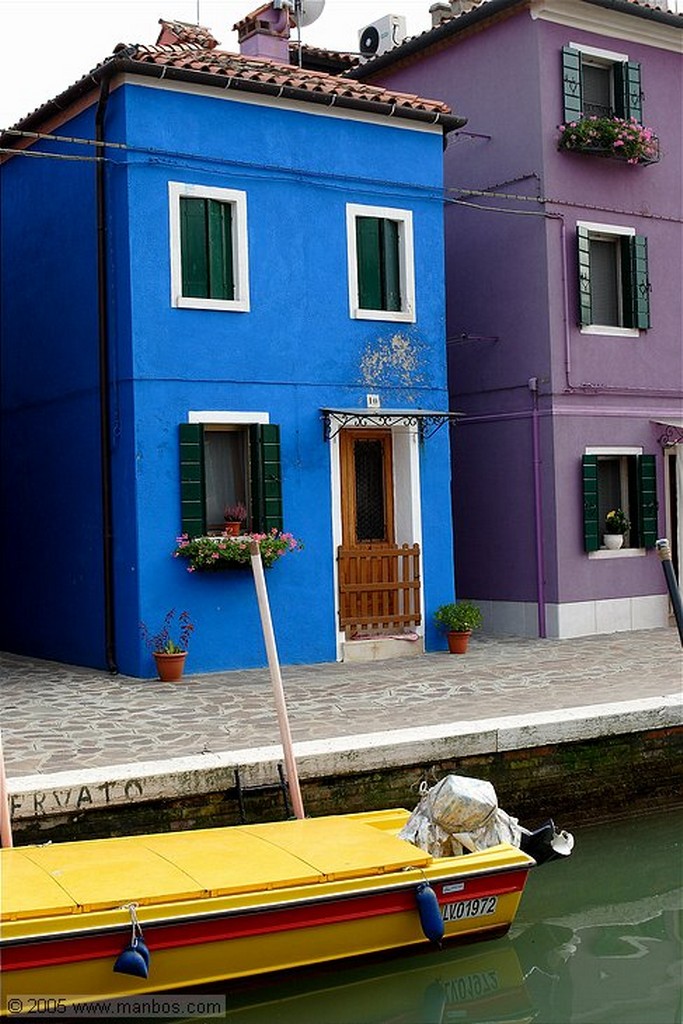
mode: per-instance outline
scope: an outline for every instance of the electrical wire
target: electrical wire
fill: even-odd
[[[391,190],[392,197],[418,196],[429,201],[463,206],[487,212],[545,217],[553,215],[544,210],[528,211],[471,202],[459,197],[468,196],[543,206],[558,206],[633,217],[635,211],[622,208],[601,206],[546,196],[534,196],[461,186],[449,186],[443,188],[362,176],[284,167],[276,164],[267,164],[151,147],[135,146],[119,142],[104,142],[94,139],[12,129],[0,129],[0,137],[9,136],[31,140],[107,149],[149,158],[150,165],[159,166],[169,165],[177,169],[182,167],[195,171],[201,164],[221,168],[218,173],[248,175],[260,178],[276,175],[282,180],[299,179],[330,188],[343,188],[349,182],[374,189],[380,187]],[[117,166],[145,166],[142,162],[114,161],[106,157],[38,152],[33,149],[0,147],[0,153],[6,157],[21,156],[75,162],[95,162],[103,160]],[[638,211],[638,219],[680,224],[683,219],[679,216]]]

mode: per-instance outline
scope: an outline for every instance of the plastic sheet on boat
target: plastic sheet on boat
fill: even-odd
[[[519,847],[522,831],[517,820],[499,808],[495,789],[488,781],[449,774],[430,789],[423,783],[420,802],[399,834],[399,838],[407,840],[436,857],[460,855],[466,851],[480,851],[503,842]]]

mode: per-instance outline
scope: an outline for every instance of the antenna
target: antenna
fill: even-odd
[[[296,26],[297,30],[298,61],[300,68],[302,65],[302,53],[301,28],[310,25],[321,15],[325,5],[325,0],[285,0],[288,6],[293,7],[291,16]],[[279,6],[276,1],[274,7]]]
[[[294,9],[292,15],[294,21],[298,28],[306,27],[314,22],[321,15],[325,5],[325,0],[294,0]]]

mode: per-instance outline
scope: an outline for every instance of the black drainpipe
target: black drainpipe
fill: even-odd
[[[101,489],[103,527],[102,537],[103,551],[105,653],[108,670],[113,674],[119,673],[116,657],[114,598],[112,486],[111,450],[110,445],[110,386],[109,363],[109,337],[107,307],[107,249],[104,147],[98,147],[96,167],[97,263],[98,277],[98,332],[100,423]],[[106,76],[102,79],[95,119],[95,137],[98,142],[104,142],[104,120],[110,92],[110,78]]]

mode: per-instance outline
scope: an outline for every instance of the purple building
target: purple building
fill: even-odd
[[[446,151],[448,334],[451,406],[465,414],[455,430],[453,478],[457,591],[480,602],[489,633],[562,638],[667,625],[669,608],[664,575],[654,548],[656,537],[668,536],[679,580],[683,569],[683,442],[682,241],[683,18],[655,4],[626,0],[460,0],[431,6],[433,28],[350,72],[366,81],[445,100],[469,118],[465,129],[451,138]],[[605,522],[608,513],[617,510],[622,523]]]

